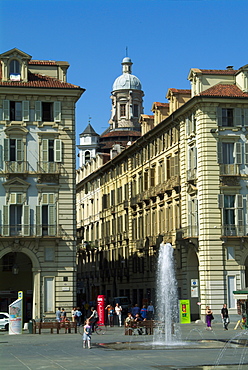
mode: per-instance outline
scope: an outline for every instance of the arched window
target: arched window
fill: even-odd
[[[12,60],[11,60],[9,68],[9,73],[12,74],[20,74],[20,64],[18,60],[14,59]]]
[[[87,151],[85,153],[85,162],[90,160],[90,153],[91,152]]]

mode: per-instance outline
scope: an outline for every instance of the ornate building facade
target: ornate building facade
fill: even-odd
[[[166,96],[169,103],[154,103],[152,109],[154,116],[141,114],[140,121],[142,135],[131,145],[105,163],[103,156],[99,155],[77,170],[78,278],[80,282],[80,293],[88,300],[94,300],[97,294],[105,294],[109,300],[117,295],[128,295],[134,304],[153,300],[156,288],[156,253],[161,241],[173,243],[179,294],[179,299],[190,299],[192,319],[204,317],[206,305],[210,305],[215,312],[219,311],[223,303],[227,302],[231,314],[236,314],[236,303],[233,297],[233,291],[248,286],[248,242],[247,238],[248,178],[248,65],[236,70],[230,67],[224,70],[191,69],[188,78],[191,84],[190,90],[169,89]]]
[[[85,90],[78,86],[70,84],[66,81],[66,75],[69,64],[65,62],[33,60],[31,56],[15,48],[0,55],[0,128],[1,132],[0,147],[0,280],[0,311],[8,311],[8,305],[18,298],[17,291],[24,291],[24,320],[40,318],[44,315],[54,318],[56,307],[62,306],[68,309],[75,305],[76,269],[75,253],[76,249],[75,202],[75,104]]]

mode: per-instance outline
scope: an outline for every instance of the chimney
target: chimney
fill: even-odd
[[[226,69],[229,70],[233,70],[233,66],[227,66]]]

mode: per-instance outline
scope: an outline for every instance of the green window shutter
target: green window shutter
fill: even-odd
[[[54,144],[55,155],[54,156],[55,160],[53,161],[58,162],[62,162],[62,141],[59,139],[55,139]]]
[[[30,234],[30,209],[29,205],[25,205],[23,206],[23,210],[22,227],[22,234],[25,236],[29,236]]]
[[[242,126],[242,112],[241,108],[236,108],[234,109],[235,119],[235,126]]]
[[[25,121],[29,121],[29,101],[22,101],[22,120]]]
[[[42,226],[41,222],[42,218],[42,207],[40,206],[36,206],[36,234],[37,236],[41,236],[42,234]]]
[[[236,142],[235,145],[235,164],[241,164],[242,162],[242,147],[240,142]]]
[[[47,162],[48,162],[48,139],[43,139],[42,142],[42,161]]]
[[[56,122],[60,122],[61,120],[61,103],[60,101],[56,101],[55,103],[54,101],[54,121]]]
[[[218,207],[221,209],[225,208],[224,207],[224,194],[219,194],[218,197]]]
[[[48,235],[51,236],[55,236],[56,234],[56,209],[55,205],[48,205],[48,225],[49,223],[48,230]]]
[[[244,147],[245,149],[245,164],[248,165],[248,143],[245,143]]]
[[[3,226],[2,231],[4,236],[9,236],[9,229],[10,231],[9,222],[9,206],[7,205],[3,205]]]
[[[54,204],[55,202],[55,198],[54,200],[55,197],[53,193],[49,193],[48,196],[48,203],[50,204]]]
[[[9,100],[3,100],[3,120],[9,120],[10,118],[10,104]]]
[[[24,150],[23,149],[23,144],[22,139],[16,139],[16,157],[17,161],[23,161],[23,154]]]
[[[4,142],[4,161],[9,161],[9,139],[6,139],[5,137]]]
[[[41,121],[42,119],[42,106],[41,101],[36,101],[35,104],[35,121]]]
[[[217,144],[218,148],[218,163],[221,164],[223,163],[223,153],[222,148],[223,150],[222,146],[222,142],[218,142]]]
[[[10,196],[9,200],[9,204],[16,204],[16,193],[11,193]]]
[[[248,126],[248,110],[246,107],[244,110],[244,126]]]
[[[217,107],[217,122],[219,126],[222,126],[222,108],[221,107]]]
[[[49,203],[48,200],[48,194],[47,193],[43,193],[42,196],[42,204],[48,204]]]

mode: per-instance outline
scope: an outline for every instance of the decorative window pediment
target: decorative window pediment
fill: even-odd
[[[0,59],[2,64],[2,81],[7,81],[11,80],[16,81],[24,81],[24,82],[28,80],[28,62],[32,57],[24,52],[16,48],[14,48],[0,55]]]

